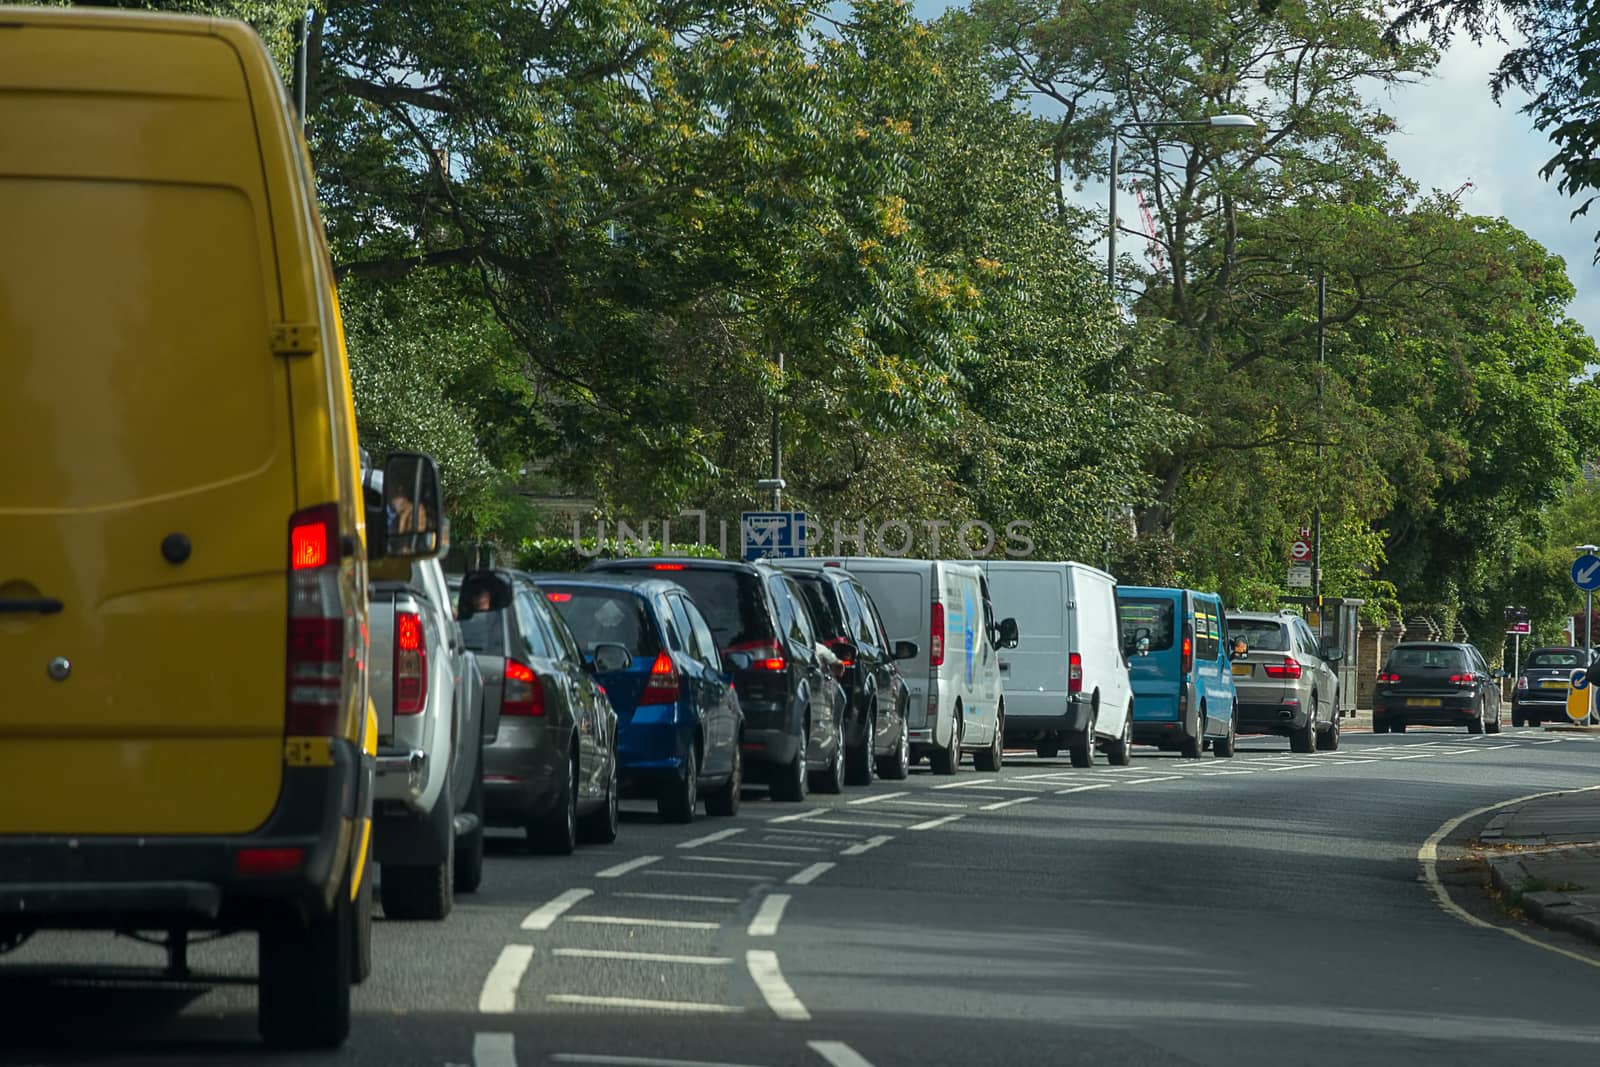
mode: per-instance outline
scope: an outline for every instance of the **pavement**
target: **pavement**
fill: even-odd
[[[1600,785],[1590,790],[1566,792],[1529,800],[1497,813],[1477,836],[1493,883],[1509,907],[1522,912],[1535,921],[1600,944]]]
[[[0,1064],[325,1064],[355,1067],[525,1067],[584,1064],[642,1067],[958,1067],[993,1064],[1272,1067],[1532,1062],[1547,1067],[1600,1063],[1600,1024],[1592,1009],[1600,952],[1510,937],[1481,884],[1419,852],[1459,824],[1462,842],[1488,827],[1461,817],[1530,795],[1593,785],[1600,738],[1511,728],[1496,736],[1420,728],[1401,735],[1347,734],[1339,751],[1294,756],[1283,739],[1243,737],[1236,758],[1191,760],[1136,747],[1132,766],[1082,768],[1013,752],[1000,772],[937,777],[918,766],[909,778],[781,805],[752,788],[738,817],[664,825],[648,804],[626,803],[619,840],[562,858],[530,856],[517,835],[494,834],[483,886],[442,923],[382,921],[375,925],[374,975],[355,991],[352,1038],[340,1053],[286,1057],[264,1053],[255,1035],[254,941],[240,936],[196,946],[191,960],[204,979],[177,985],[149,980],[160,951],[101,933],[43,933],[0,960]]]

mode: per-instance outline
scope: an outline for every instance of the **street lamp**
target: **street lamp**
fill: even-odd
[[[1252,116],[1241,114],[1221,114],[1198,120],[1165,120],[1143,121],[1131,120],[1113,124],[1111,128],[1111,144],[1109,178],[1107,281],[1114,307],[1116,303],[1116,276],[1117,186],[1120,158],[1120,133],[1126,129],[1140,129],[1186,127],[1239,128],[1256,128],[1258,124]],[[1110,541],[1111,507],[1107,504],[1106,533],[1103,543],[1103,569],[1110,570]],[[1108,429],[1111,421],[1113,401],[1108,382]]]

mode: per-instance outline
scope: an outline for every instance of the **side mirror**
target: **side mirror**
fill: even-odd
[[[595,673],[609,673],[628,669],[632,664],[633,658],[629,649],[624,645],[606,642],[595,644],[592,654],[592,661]]]
[[[384,555],[391,558],[419,559],[438,558],[446,552],[445,526],[441,512],[438,473],[434,460],[423,453],[392,453],[385,462],[382,485],[383,501],[382,530],[386,531]]]
[[[752,654],[745,651],[732,651],[724,653],[723,658],[724,662],[731,670],[742,671],[750,669],[754,661]]]
[[[1019,631],[1015,618],[1004,618],[998,625],[999,639],[998,643],[1001,648],[1016,648],[1019,642]]]
[[[1151,638],[1147,635],[1141,635],[1136,641],[1134,646],[1136,653],[1140,656],[1147,656],[1151,648]]]
[[[1331,665],[1336,665],[1341,662],[1344,657],[1344,653],[1342,648],[1335,646],[1324,650],[1323,657],[1325,661]]]
[[[493,572],[481,572],[466,576],[462,582],[456,609],[457,621],[465,621],[478,614],[505,609],[512,605],[513,591],[509,582]]]
[[[895,640],[893,650],[893,658],[897,661],[915,659],[920,655],[920,648],[917,642],[906,640]]]

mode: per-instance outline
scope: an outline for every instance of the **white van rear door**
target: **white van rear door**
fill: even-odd
[[[987,577],[997,618],[1015,618],[1020,633],[1017,648],[1000,650],[1001,661],[1010,665],[1002,675],[1008,713],[1013,716],[1053,716],[1062,714],[1067,698],[1068,643],[1065,572],[1063,567],[1046,563],[1019,562],[989,567]]]
[[[852,560],[846,565],[872,596],[891,641],[908,640],[918,645],[918,656],[898,663],[910,691],[909,729],[926,729],[930,642],[930,606],[932,597],[927,582],[927,567],[877,565],[871,560]]]

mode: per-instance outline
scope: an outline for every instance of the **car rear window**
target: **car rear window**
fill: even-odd
[[[724,568],[698,568],[688,564],[680,570],[664,571],[656,576],[677,583],[688,592],[710,627],[720,647],[726,650],[738,645],[773,641],[772,626],[761,590],[760,579],[753,574]],[[634,573],[649,572],[655,565],[621,568]]]
[[[1391,654],[1388,664],[1390,671],[1396,671],[1406,669],[1454,669],[1467,666],[1467,658],[1462,650],[1444,646],[1430,647],[1396,648]]]
[[[1531,668],[1551,668],[1584,666],[1584,653],[1574,650],[1551,650],[1547,651],[1536,652],[1529,656],[1526,665]]]
[[[1123,644],[1131,646],[1142,636],[1148,636],[1150,640],[1149,651],[1161,651],[1173,648],[1175,627],[1175,603],[1166,599],[1118,598],[1118,614]]]
[[[546,598],[565,622],[585,654],[590,654],[598,643],[623,644],[634,657],[653,656],[660,651],[659,640],[643,603],[638,596],[625,592],[610,590],[545,587]]]
[[[1287,626],[1274,620],[1244,619],[1235,617],[1228,620],[1230,635],[1233,639],[1243,638],[1248,643],[1250,651],[1284,652],[1289,650],[1289,632]]]
[[[505,629],[502,611],[494,610],[472,614],[459,623],[465,645],[473,652],[491,655],[505,655]]]
[[[802,591],[812,619],[818,630],[817,636],[825,642],[846,637],[844,624],[835,602],[835,593],[822,578],[803,575],[794,575],[795,580]]]

